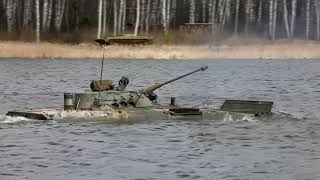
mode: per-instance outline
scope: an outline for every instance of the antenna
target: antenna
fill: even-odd
[[[104,55],[105,49],[104,45],[102,46],[103,50],[103,55],[101,63],[101,68],[100,77],[100,81],[99,96],[99,100],[101,95],[102,81],[103,75],[104,61]]]
[[[95,42],[103,48],[103,54],[101,64],[100,79],[100,83],[99,94],[99,98],[100,100],[101,93],[102,83],[103,75],[104,61],[105,51],[105,47],[106,45],[110,45],[110,43],[109,42],[104,40],[105,39],[96,39]]]

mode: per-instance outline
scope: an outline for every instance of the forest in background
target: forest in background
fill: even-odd
[[[0,7],[0,40],[18,40],[30,42],[37,41],[42,41],[72,43],[79,43],[108,36],[124,34],[149,35],[153,36],[156,42],[169,43],[206,43],[214,41],[218,41],[232,37],[239,36],[247,38],[256,37],[273,40],[297,38],[311,40],[320,40],[320,0],[1,0]]]

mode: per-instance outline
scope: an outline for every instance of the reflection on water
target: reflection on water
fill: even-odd
[[[255,122],[245,121],[199,121],[159,120],[153,119],[133,123],[127,122],[100,123],[94,122],[40,122],[0,116],[0,179],[151,179],[320,179],[318,168],[320,164],[320,113],[320,90],[319,61],[246,61],[242,60],[230,61],[122,61],[107,61],[104,77],[117,81],[123,75],[130,77],[129,89],[139,89],[152,84],[165,81],[173,77],[208,64],[210,69],[164,87],[157,91],[161,102],[168,102],[171,96],[177,96],[177,103],[190,106],[196,105],[214,107],[220,106],[224,99],[242,99],[269,100],[275,102],[274,112],[276,116],[266,121]],[[47,61],[1,60],[0,65],[0,114],[4,114],[11,109],[22,110],[33,107],[53,107],[62,105],[63,91],[73,92],[88,89],[90,80],[98,78],[100,61]]]

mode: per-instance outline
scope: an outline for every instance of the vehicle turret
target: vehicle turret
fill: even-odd
[[[209,66],[205,66],[198,69],[178,77],[165,82],[160,84],[156,84],[143,89],[138,91],[125,91],[124,88],[126,87],[129,82],[128,78],[124,77],[119,81],[119,86],[117,86],[121,88],[116,88],[113,90],[106,91],[102,91],[98,97],[95,97],[93,105],[98,108],[102,109],[107,108],[116,108],[116,109],[130,106],[135,107],[149,107],[153,106],[153,104],[157,102],[157,95],[153,92],[163,86],[193,74],[200,71],[204,71],[209,68],[207,67]]]

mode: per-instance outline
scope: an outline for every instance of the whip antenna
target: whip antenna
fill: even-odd
[[[105,48],[106,45],[110,45],[110,43],[109,42],[104,40],[105,39],[96,39],[95,42],[103,48],[103,54],[101,62],[101,66],[100,77],[100,82],[99,95],[99,99],[101,95],[102,84],[103,74],[104,64]]]

